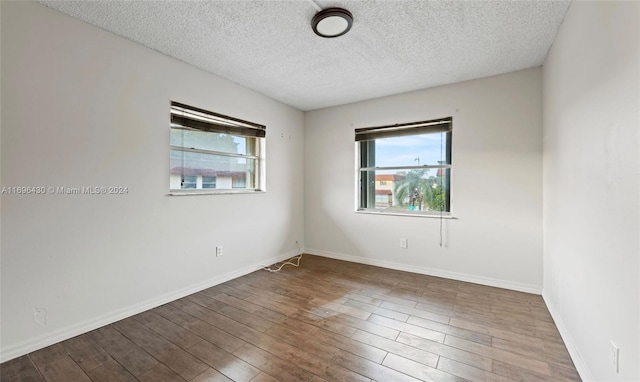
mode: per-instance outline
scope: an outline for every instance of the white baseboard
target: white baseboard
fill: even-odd
[[[583,358],[574,340],[556,307],[547,296],[543,289],[542,297],[558,329],[576,369],[579,374],[582,381],[587,382],[595,381],[595,380],[587,364]]]
[[[117,311],[57,330],[53,332],[0,349],[0,363],[7,361],[90,331],[170,302],[211,287],[253,272],[263,267],[292,257],[299,253],[295,250],[239,269],[190,286],[122,309]]]
[[[534,285],[527,284],[461,273],[411,265],[387,261],[331,252],[310,248],[305,248],[305,252],[310,254],[352,262],[359,263],[415,273],[457,280],[518,291],[540,295],[541,293],[541,287]]]

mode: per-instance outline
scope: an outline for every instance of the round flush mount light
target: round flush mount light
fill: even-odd
[[[353,15],[348,11],[341,8],[328,8],[317,13],[312,20],[312,27],[314,32],[319,36],[326,38],[334,38],[346,34],[351,29],[353,21]]]

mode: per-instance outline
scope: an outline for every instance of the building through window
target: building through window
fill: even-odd
[[[172,101],[171,106],[170,171],[170,190],[188,192],[211,192],[229,190],[259,191],[264,190],[264,142],[266,134],[265,126],[218,114]]]
[[[359,160],[358,167],[358,210],[405,214],[426,215],[430,214],[447,215],[451,213],[451,177],[452,117],[436,120],[387,126],[355,129],[355,137]]]

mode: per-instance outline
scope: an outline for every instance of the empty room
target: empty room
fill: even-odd
[[[271,1],[25,1],[0,1],[0,190],[0,381],[235,381],[239,382],[538,381],[640,381],[640,1],[333,1],[323,0]]]

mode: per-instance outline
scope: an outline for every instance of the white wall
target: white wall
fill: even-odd
[[[640,62],[640,2],[585,2],[573,1],[544,66],[544,296],[579,371],[584,380],[611,381],[640,381],[640,299],[639,190]],[[615,374],[609,362],[609,343],[612,339],[620,348],[620,374]]]
[[[307,252],[362,262],[539,293],[542,283],[542,82],[540,67],[523,71],[305,113],[305,238]],[[453,116],[452,181],[452,211],[457,220],[444,220],[443,226],[445,247],[440,248],[440,219],[363,214],[354,212],[356,187],[354,129],[356,128],[432,119]],[[400,237],[408,238],[409,249],[400,249]]]
[[[5,360],[238,275],[297,251],[295,240],[303,241],[303,113],[266,97],[57,12],[31,2],[1,2],[2,53],[2,145],[1,150],[2,186],[128,186],[127,195],[2,195],[1,292],[1,357]],[[167,196],[169,171],[169,104],[173,100],[267,125],[267,193],[254,195]],[[46,310],[46,327],[34,322],[34,307]],[[224,256],[215,258],[215,245],[224,246]]]

